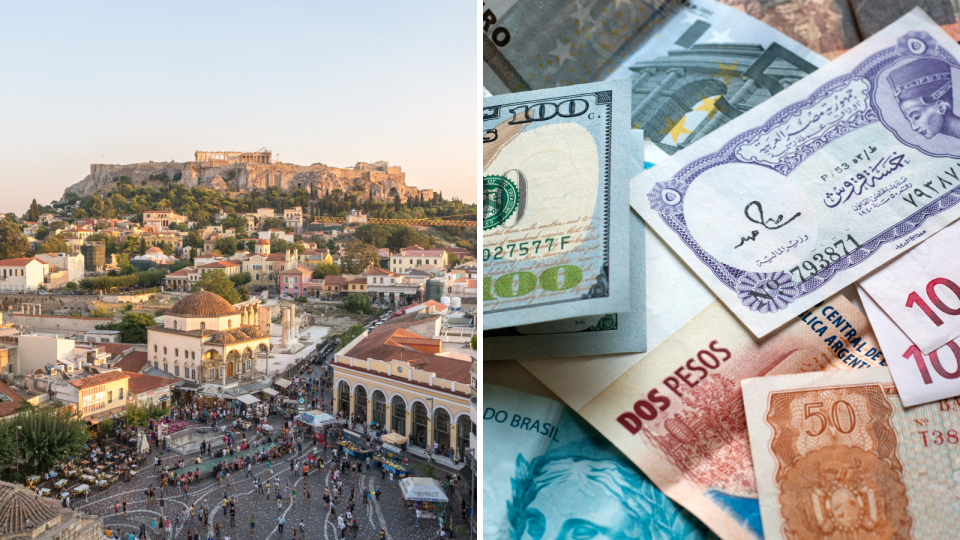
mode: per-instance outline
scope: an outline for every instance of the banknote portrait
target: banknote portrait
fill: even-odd
[[[677,512],[662,493],[655,489],[646,478],[624,462],[608,458],[589,457],[560,447],[528,462],[518,454],[515,477],[511,481],[514,496],[508,506],[514,540],[536,540],[552,538],[577,538],[606,539],[641,538],[651,527],[651,523],[672,523]],[[683,529],[694,530],[685,523]]]
[[[942,50],[930,36],[922,32],[912,32],[900,37],[896,51],[908,54],[888,65],[878,76],[875,98],[877,108],[884,123],[903,142],[931,155],[956,157],[960,155],[960,120],[955,107],[960,103],[960,67],[956,60]]]

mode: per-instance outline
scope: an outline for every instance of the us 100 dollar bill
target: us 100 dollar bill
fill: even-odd
[[[630,101],[628,80],[617,80],[587,85],[485,98],[483,112],[483,293],[484,329],[491,329],[587,316],[629,311],[630,300],[628,256],[630,237],[627,205],[630,141],[628,121]]]
[[[762,337],[960,217],[960,182],[950,176],[960,157],[960,120],[951,105],[960,83],[960,47],[921,11],[916,10],[818,71],[712,133],[698,143],[631,181],[631,204],[658,233],[755,335]]]
[[[646,349],[645,257],[645,227],[637,214],[629,212],[630,247],[629,252],[631,276],[629,283],[630,310],[624,313],[584,316],[530,325],[508,327],[484,331],[484,361],[532,358],[552,358],[621,353],[640,352]],[[630,130],[632,151],[630,155],[631,173],[636,174],[644,170],[644,139],[642,130]]]
[[[945,539],[957,537],[956,525],[960,520],[960,403],[957,399],[904,409],[887,369],[813,373],[744,380],[743,394],[759,494],[764,535],[766,539],[887,538]]]
[[[866,318],[840,295],[805,313],[778,334],[758,343],[719,302],[714,302],[653,351],[645,355],[619,355],[592,362],[555,360],[525,360],[522,364],[633,461],[669,497],[692,512],[724,540],[762,538],[759,507],[739,382],[745,378],[790,373],[872,367],[882,365],[882,356]]]

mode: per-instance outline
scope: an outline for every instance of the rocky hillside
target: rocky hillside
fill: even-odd
[[[320,195],[338,189],[349,194],[359,185],[365,197],[372,190],[375,200],[392,201],[397,194],[403,202],[419,193],[418,188],[405,184],[405,173],[399,172],[399,167],[390,167],[390,172],[331,167],[320,163],[304,166],[280,163],[261,164],[247,163],[214,164],[193,162],[153,162],[124,165],[102,164],[91,164],[91,173],[79,182],[66,188],[65,193],[72,192],[81,197],[99,193],[105,193],[115,186],[121,176],[128,176],[136,186],[164,178],[183,183],[187,188],[200,186],[224,191],[245,193],[257,189],[262,191],[271,186],[277,186],[285,190],[308,189],[312,184]]]

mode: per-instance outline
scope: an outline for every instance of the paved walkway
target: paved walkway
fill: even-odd
[[[183,540],[190,529],[197,529],[203,538],[213,534],[216,523],[221,523],[221,540],[228,534],[232,540],[288,540],[302,519],[307,539],[338,540],[337,520],[324,506],[321,498],[324,489],[332,486],[329,466],[322,472],[314,471],[306,478],[290,473],[287,461],[274,463],[274,474],[270,474],[265,462],[253,465],[253,475],[266,482],[288,484],[299,493],[296,499],[283,497],[278,508],[276,494],[259,494],[252,478],[247,478],[245,472],[234,473],[230,486],[221,486],[210,476],[190,486],[189,498],[183,499],[175,486],[165,489],[164,512],[174,523],[172,539]],[[438,520],[422,520],[419,528],[415,526],[415,513],[404,502],[397,482],[392,483],[375,468],[361,473],[343,476],[343,496],[336,505],[337,514],[342,515],[346,510],[351,486],[357,494],[354,515],[359,525],[358,540],[378,540],[381,528],[385,528],[387,540],[419,540],[437,538]],[[150,485],[159,486],[159,476],[148,466],[129,483],[119,482],[102,491],[91,493],[88,500],[73,501],[73,508],[103,516],[105,526],[127,533],[138,532],[140,522],[148,524],[147,540],[161,539],[160,533],[150,530],[151,519],[161,516],[159,504],[146,502],[144,491]],[[224,514],[220,505],[225,495],[236,499],[236,526],[230,526],[230,516]],[[189,510],[192,505],[196,511],[206,505],[210,508],[209,526],[205,527],[195,519],[191,521]],[[371,490],[381,488],[381,499],[363,503],[362,492],[364,487]],[[126,500],[127,514],[114,515],[114,503]],[[422,463],[412,455],[410,465],[417,475]],[[282,515],[286,521],[282,536],[278,531],[277,520]],[[250,530],[250,514],[255,515],[256,525],[252,534]],[[313,443],[303,446],[303,457],[313,447]],[[278,428],[283,420],[276,418],[269,421]],[[456,523],[460,522],[458,506],[454,511]],[[183,457],[188,461],[198,455],[194,453]],[[330,400],[330,390],[323,393],[323,398]],[[152,464],[153,454],[146,458]]]

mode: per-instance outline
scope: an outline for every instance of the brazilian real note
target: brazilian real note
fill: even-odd
[[[960,218],[960,184],[955,177],[960,161],[960,120],[952,104],[960,102],[960,47],[920,10],[913,11],[832,63],[743,114],[691,147],[631,181],[631,205],[756,336],[763,336]]]
[[[813,371],[874,368],[883,365],[883,358],[867,319],[840,294],[797,317],[793,323],[763,341],[757,341],[718,300],[710,305],[652,351],[644,355],[610,355],[598,360],[524,360],[519,362],[626,455],[672,500],[688,509],[724,540],[743,539],[758,540],[764,537],[739,381],[747,378]]]
[[[717,538],[700,521],[668,498],[614,446],[574,412],[556,401],[493,385],[484,385],[483,433],[487,442],[483,447],[483,529],[485,538],[510,539],[587,538],[631,538],[692,540]]]
[[[747,379],[742,386],[765,539],[771,540],[870,539],[957,539],[960,515],[960,401],[956,398],[905,409],[887,368],[869,370],[839,371]]]
[[[613,81],[485,98],[483,108],[483,306],[485,330],[597,315],[602,316],[629,311],[631,303],[629,279],[630,224],[628,218],[630,133],[629,128],[629,80]]]

